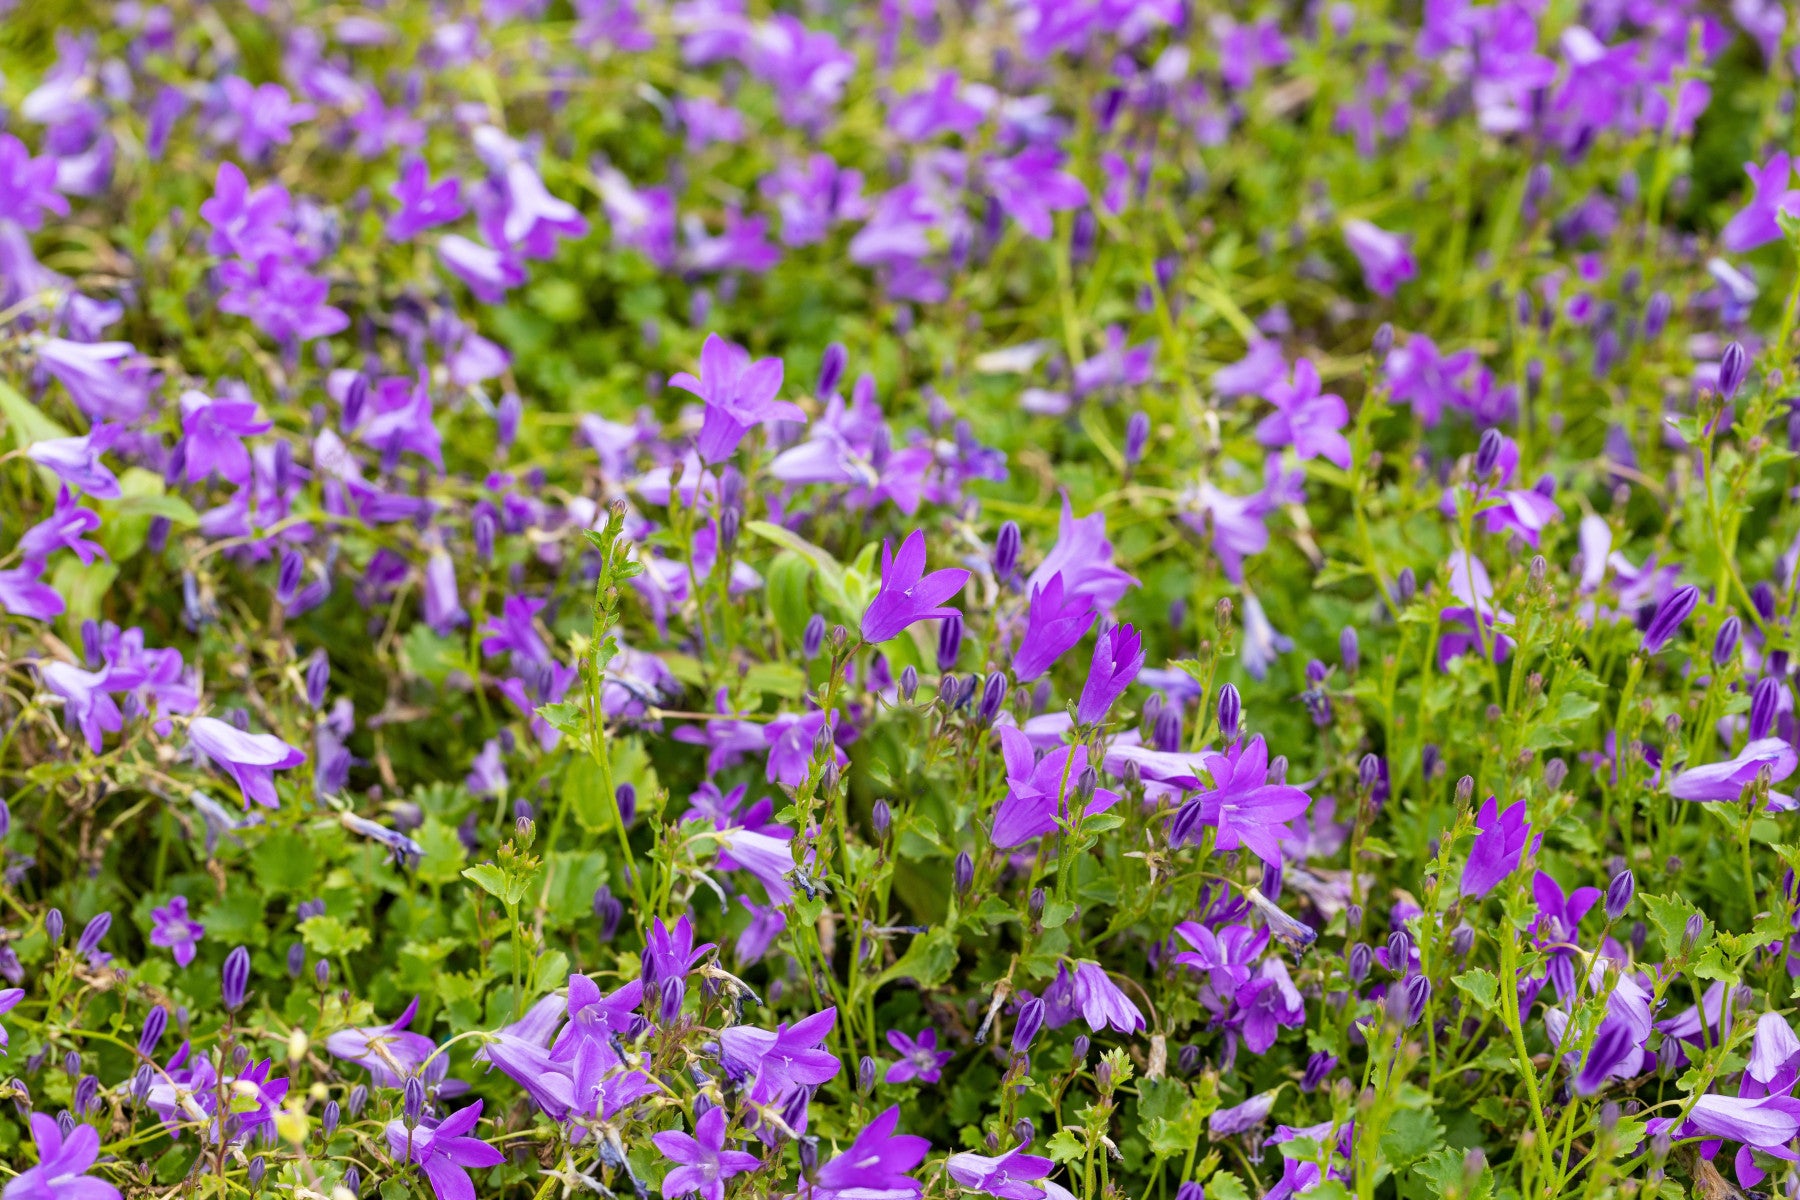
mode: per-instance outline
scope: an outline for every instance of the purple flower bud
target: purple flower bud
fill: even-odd
[[[305,970],[306,958],[306,950],[303,943],[296,941],[290,945],[286,956],[287,969],[291,979],[298,980]]]
[[[1416,594],[1417,586],[1415,573],[1411,567],[1404,567],[1395,579],[1395,601],[1397,607],[1403,609],[1409,606]]]
[[[1762,620],[1766,623],[1775,619],[1777,608],[1777,599],[1775,591],[1769,583],[1765,581],[1757,584],[1752,588],[1750,594],[1752,602]]]
[[[424,1081],[416,1074],[407,1078],[403,1091],[403,1119],[408,1128],[417,1126],[423,1114],[425,1095]]]
[[[1410,969],[1412,946],[1412,940],[1405,930],[1394,930],[1387,940],[1388,969],[1396,975],[1404,976]]]
[[[917,669],[913,665],[909,664],[903,668],[898,681],[898,689],[900,697],[907,703],[911,703],[916,695],[919,682]]]
[[[604,943],[613,940],[622,919],[623,905],[607,885],[603,884],[594,891],[593,908],[596,917],[600,922],[599,939]]]
[[[963,619],[959,613],[953,613],[940,621],[937,649],[937,664],[941,673],[946,674],[954,670],[962,642],[964,630]]]
[[[1719,394],[1728,402],[1733,399],[1747,376],[1750,365],[1748,355],[1741,343],[1733,341],[1726,348],[1719,363],[1718,378]]]
[[[877,1064],[872,1057],[865,1055],[860,1058],[858,1069],[857,1084],[859,1093],[865,1096],[870,1095],[875,1087]]]
[[[635,786],[630,783],[622,783],[616,788],[615,797],[622,825],[629,828],[634,824],[637,806],[637,795]]]
[[[871,825],[877,839],[886,840],[892,823],[892,811],[887,799],[879,798],[873,802],[871,809]]]
[[[353,1196],[359,1195],[361,1179],[360,1170],[354,1166],[350,1166],[344,1171],[339,1184]],[[359,1089],[364,1085],[358,1085]]]
[[[1362,788],[1366,791],[1372,791],[1381,778],[1381,761],[1379,757],[1371,752],[1363,756],[1359,764],[1359,780]]]
[[[231,951],[223,964],[221,978],[221,1000],[227,1011],[234,1013],[244,1005],[251,969],[250,955],[246,947],[240,945]]]
[[[1018,1147],[1022,1148],[1029,1145],[1035,1138],[1037,1132],[1034,1122],[1029,1118],[1022,1118],[1014,1122],[1011,1131]]]
[[[249,1188],[253,1190],[257,1189],[262,1181],[266,1172],[266,1158],[261,1155],[257,1155],[249,1161],[246,1173],[246,1181]]]
[[[83,620],[81,627],[81,637],[83,648],[83,657],[88,667],[97,668],[104,659],[101,630],[97,622],[89,618]]]
[[[1609,921],[1616,921],[1625,913],[1631,904],[1635,894],[1635,877],[1630,869],[1626,868],[1614,875],[1607,888],[1605,898],[1605,910]]]
[[[44,916],[44,929],[46,938],[52,947],[59,945],[63,937],[65,927],[63,915],[59,909],[53,907]]]
[[[1014,1026],[1011,1045],[1013,1054],[1025,1054],[1044,1024],[1045,1004],[1041,998],[1031,997],[1020,1007]]]
[[[1659,606],[1644,635],[1643,648],[1645,654],[1654,655],[1667,645],[1698,604],[1700,590],[1691,584],[1673,591]]]
[[[1217,707],[1217,718],[1222,738],[1228,743],[1237,740],[1242,712],[1242,703],[1239,691],[1233,684],[1227,683],[1221,687]]]
[[[471,532],[476,555],[479,561],[486,563],[492,560],[495,548],[497,532],[497,518],[490,507],[478,507],[471,517]]]
[[[1774,725],[1778,711],[1782,685],[1777,679],[1766,676],[1757,682],[1752,691],[1749,719],[1749,733],[1751,741],[1767,738]]]
[[[63,1065],[64,1071],[73,1079],[80,1075],[82,1067],[81,1055],[76,1051],[72,1050],[65,1054]]]
[[[1399,993],[1403,998],[1403,1006],[1399,1012],[1404,1026],[1410,1028],[1416,1025],[1422,1017],[1432,992],[1430,981],[1424,975],[1415,975],[1406,980],[1403,988],[1399,989]]]
[[[1123,457],[1128,467],[1135,467],[1142,458],[1151,430],[1151,424],[1148,416],[1140,410],[1132,414],[1127,423],[1124,440]]]
[[[1268,783],[1278,786],[1285,784],[1289,763],[1287,755],[1277,755],[1269,762]]]
[[[331,670],[329,656],[324,649],[320,648],[310,657],[305,674],[306,693],[309,706],[316,711],[322,710],[330,678]]]
[[[1205,1195],[1203,1187],[1200,1183],[1191,1180],[1181,1184],[1175,1194],[1175,1200],[1205,1200]]]
[[[142,1105],[145,1101],[152,1086],[155,1077],[152,1067],[147,1063],[138,1068],[134,1074],[131,1089],[131,1098],[135,1104]],[[15,1086],[23,1086],[15,1081]]]
[[[967,851],[961,851],[955,858],[953,872],[953,881],[956,894],[960,897],[965,896],[972,885],[974,876],[974,863]]]
[[[352,1088],[345,1106],[352,1120],[358,1119],[368,1100],[368,1089],[365,1084],[359,1083]]]
[[[98,1077],[91,1075],[85,1075],[76,1084],[72,1098],[72,1107],[77,1114],[84,1115],[97,1106],[99,1087]]]
[[[362,372],[356,372],[346,388],[342,408],[343,427],[346,432],[353,430],[361,423],[362,411],[369,395],[369,383],[367,378]]]
[[[1087,1034],[1080,1034],[1074,1040],[1072,1046],[1071,1061],[1072,1065],[1078,1067],[1085,1064],[1091,1045],[1091,1040]]]
[[[1201,1063],[1201,1051],[1197,1045],[1190,1043],[1183,1046],[1177,1056],[1177,1064],[1179,1072],[1184,1075],[1192,1075],[1197,1071]]]
[[[826,623],[822,614],[815,613],[809,620],[804,630],[802,643],[803,655],[809,660],[817,657],[823,645],[826,632]]]
[[[1310,685],[1316,688],[1327,679],[1330,673],[1330,668],[1320,660],[1315,658],[1308,661],[1304,669],[1305,675]]]
[[[1001,527],[996,537],[993,555],[993,565],[996,577],[1003,582],[1010,579],[1017,565],[1022,543],[1021,533],[1016,522],[1008,519]]]
[[[1705,922],[1703,917],[1698,911],[1688,917],[1684,927],[1683,944],[1681,950],[1684,955],[1692,952],[1705,932]]]
[[[1552,169],[1548,163],[1540,162],[1534,165],[1528,174],[1523,199],[1524,207],[1528,210],[1535,210],[1549,195],[1553,181]]]
[[[996,671],[989,675],[985,682],[979,712],[979,719],[984,723],[991,723],[999,713],[1007,698],[1009,687],[1005,671]]]
[[[521,399],[515,392],[507,391],[502,395],[495,412],[496,439],[499,452],[504,457],[511,447],[516,437],[523,414],[523,404]]]
[[[1339,633],[1340,664],[1347,675],[1355,675],[1360,663],[1360,643],[1355,627],[1347,626]]]
[[[822,357],[816,389],[816,395],[821,398],[828,397],[835,393],[845,374],[848,358],[847,350],[841,343],[833,342],[826,347]]]
[[[1475,930],[1465,922],[1452,931],[1451,940],[1452,951],[1459,960],[1466,958],[1474,946]]]
[[[816,1173],[818,1166],[818,1142],[816,1137],[804,1136],[798,1141],[798,1155],[800,1167],[804,1177],[810,1178]],[[805,1089],[800,1089],[803,1095]]]
[[[1284,883],[1284,868],[1280,862],[1265,863],[1262,870],[1261,881],[1258,889],[1266,900],[1273,902],[1280,898]]]
[[[292,484],[293,468],[293,453],[292,444],[285,439],[278,439],[273,447],[272,481],[273,489],[277,496],[285,496]]]
[[[1300,1083],[1301,1091],[1309,1093],[1314,1091],[1339,1063],[1337,1057],[1324,1052],[1315,1052],[1309,1058]]]
[[[110,911],[103,911],[88,922],[81,933],[76,946],[76,953],[84,957],[93,954],[109,930],[113,919]]]
[[[1366,943],[1358,942],[1351,947],[1347,957],[1347,973],[1353,982],[1360,983],[1367,978],[1372,968],[1374,957],[1373,949]]]
[[[141,1030],[138,1045],[138,1053],[146,1058],[151,1058],[167,1026],[168,1020],[167,1010],[162,1005],[155,1005],[147,1013]]]
[[[1174,753],[1180,750],[1182,738],[1182,724],[1181,713],[1173,707],[1164,707],[1157,715],[1152,730],[1152,744],[1158,750],[1169,753]]]
[[[329,1140],[335,1132],[341,1119],[341,1111],[337,1100],[328,1100],[322,1110],[320,1126],[323,1139]]]
[[[1712,660],[1716,668],[1722,669],[1734,658],[1741,631],[1741,621],[1733,614],[1727,617],[1721,624],[1715,639],[1712,655]]]
[[[0,800],[0,840],[4,840],[9,835],[11,826],[11,819],[10,808],[4,800]]]
[[[1071,225],[1070,238],[1070,257],[1072,262],[1079,264],[1088,261],[1092,256],[1097,238],[1097,221],[1092,212],[1085,208],[1078,211]]]
[[[1489,428],[1483,432],[1479,442],[1474,464],[1474,474],[1478,481],[1487,481],[1496,471],[1504,445],[1504,436],[1495,428]]]
[[[1372,339],[1371,354],[1377,362],[1384,363],[1392,350],[1395,338],[1395,331],[1393,325],[1389,322],[1383,322],[1376,331]]]
[[[290,548],[283,550],[279,563],[277,585],[275,594],[278,602],[284,606],[291,603],[302,582],[305,563],[301,555]]]
[[[659,1009],[661,1021],[665,1026],[672,1024],[679,1019],[685,995],[685,981],[677,976],[662,980],[660,987],[660,1004]]]

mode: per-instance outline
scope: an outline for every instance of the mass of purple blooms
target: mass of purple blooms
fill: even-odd
[[[2,1200],[693,1197],[709,1200],[1662,1200],[1800,1197],[1800,717],[1800,392],[1800,15],[1781,0],[891,0],[751,6],[740,0],[0,0],[0,1098]]]

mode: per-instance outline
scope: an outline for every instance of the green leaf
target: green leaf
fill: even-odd
[[[1085,1147],[1068,1129],[1059,1129],[1049,1140],[1046,1146],[1047,1153],[1052,1160],[1059,1163],[1073,1162],[1085,1155]],[[1247,1196],[1240,1199],[1247,1200]]]
[[[27,400],[8,384],[0,381],[0,416],[4,417],[15,448],[21,449],[39,441],[70,437],[71,433],[50,416],[39,406]],[[52,481],[55,475],[48,475]]]
[[[613,827],[614,805],[613,798],[606,794],[601,767],[586,753],[573,756],[564,774],[560,793],[561,801],[584,829],[591,833],[605,832]]]
[[[765,574],[768,609],[782,633],[790,641],[799,642],[813,611],[808,596],[808,584],[814,572],[813,564],[805,557],[791,550],[783,550],[768,567]]]
[[[1493,1173],[1484,1163],[1481,1170],[1471,1179],[1466,1169],[1466,1154],[1447,1147],[1436,1151],[1419,1161],[1414,1168],[1414,1173],[1425,1181],[1428,1192],[1439,1200],[1487,1200],[1493,1189]]]
[[[492,895],[504,902],[508,894],[509,889],[507,876],[499,867],[491,863],[485,863],[462,870],[461,875]]]
[[[1472,999],[1483,1009],[1490,1012],[1495,1010],[1498,987],[1498,980],[1494,974],[1484,969],[1476,968],[1453,977],[1454,984]]]
[[[911,978],[922,988],[931,988],[947,980],[958,959],[957,941],[952,931],[944,926],[936,926],[924,933],[915,935],[905,954],[877,978],[877,986],[902,978]]]
[[[421,622],[412,625],[401,640],[402,668],[406,675],[423,679],[435,686],[442,687],[454,671],[469,675],[465,645],[461,639],[441,637]]]
[[[424,851],[416,872],[419,882],[435,887],[450,883],[460,876],[467,854],[465,847],[453,828],[433,817],[426,820],[414,838]]]
[[[1661,937],[1662,954],[1667,958],[1679,953],[1682,946],[1689,917],[1700,912],[1691,903],[1679,896],[1661,896],[1641,895],[1646,915]],[[1710,941],[1715,926],[1701,914],[1702,934],[1696,945],[1696,949],[1703,949]]]
[[[1249,1194],[1237,1176],[1230,1172],[1220,1172],[1213,1175],[1206,1186],[1206,1193],[1210,1200],[1249,1200]]]
[[[317,866],[316,854],[309,840],[297,832],[281,831],[270,834],[257,845],[251,856],[258,883],[266,891],[280,893],[296,893],[308,890]]]
[[[79,631],[84,620],[97,618],[101,615],[103,600],[119,573],[117,564],[100,559],[85,565],[72,555],[64,555],[51,571],[49,582],[65,600],[65,611],[59,619],[66,640],[78,645]]]
[[[1073,914],[1075,906],[1071,901],[1051,899],[1044,907],[1040,922],[1044,929],[1061,928]]]
[[[1380,1144],[1382,1158],[1389,1165],[1398,1170],[1422,1158],[1442,1142],[1444,1131],[1431,1108],[1403,1109],[1395,1113],[1382,1134]]]
[[[330,957],[353,952],[369,945],[371,936],[367,926],[360,924],[346,926],[339,918],[329,915],[318,915],[299,923],[298,929],[307,947],[316,955]]]

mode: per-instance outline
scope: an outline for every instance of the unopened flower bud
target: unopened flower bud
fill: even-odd
[[[871,1094],[875,1086],[877,1065],[876,1060],[870,1056],[864,1055],[860,1060],[858,1068],[857,1085],[860,1094],[867,1096]]]
[[[417,1074],[407,1078],[403,1091],[403,1120],[408,1127],[414,1127],[418,1125],[423,1113],[425,1094],[423,1081]]]
[[[1237,740],[1242,712],[1241,694],[1234,685],[1227,683],[1221,687],[1217,708],[1217,718],[1222,738],[1228,743]]]
[[[964,632],[964,624],[961,615],[955,612],[940,621],[937,649],[937,664],[941,673],[947,674],[954,669],[959,655]]]
[[[1017,565],[1022,543],[1020,529],[1015,521],[1009,520],[1003,523],[996,537],[993,554],[993,566],[996,577],[1003,583],[1011,578]]]
[[[961,851],[956,857],[953,870],[953,880],[956,893],[959,898],[965,896],[972,885],[974,877],[974,863],[967,851]]]
[[[65,927],[63,915],[59,909],[52,907],[44,916],[44,928],[46,939],[52,947],[59,945],[63,938]]]
[[[822,356],[816,390],[816,395],[821,398],[829,397],[835,393],[843,378],[847,366],[848,356],[846,348],[840,343],[832,342],[826,348]]]
[[[1123,457],[1127,467],[1135,467],[1142,457],[1151,431],[1151,424],[1148,415],[1140,410],[1133,413],[1128,421],[1124,438]]]
[[[1748,374],[1750,366],[1748,354],[1741,343],[1733,341],[1726,347],[1720,362],[1718,372],[1718,388],[1720,396],[1727,402],[1733,400]]]
[[[910,704],[915,698],[919,683],[917,668],[909,664],[902,669],[898,682],[898,689],[901,699]]]
[[[827,630],[826,622],[822,614],[815,613],[809,620],[804,630],[802,642],[803,656],[810,660],[818,655],[823,646]]]
[[[1358,942],[1351,947],[1347,956],[1347,973],[1352,982],[1359,984],[1368,977],[1373,965],[1374,955],[1372,948],[1366,943]]]
[[[892,822],[892,811],[887,799],[878,798],[873,803],[871,810],[871,825],[877,839],[882,841],[887,838]]]
[[[1460,807],[1465,808],[1471,803],[1476,783],[1471,775],[1465,775],[1458,780],[1455,790],[1455,802]]]
[[[1614,875],[1609,883],[1605,897],[1605,911],[1609,921],[1616,921],[1625,913],[1632,903],[1636,891],[1635,877],[1630,869],[1626,868]]]
[[[1716,636],[1712,652],[1712,660],[1715,668],[1723,669],[1731,662],[1735,655],[1741,631],[1741,623],[1738,617],[1734,615],[1727,617],[1721,624]]]
[[[1400,572],[1395,581],[1395,601],[1398,608],[1403,609],[1409,606],[1417,592],[1416,575],[1411,567],[1405,567]]]
[[[246,947],[238,946],[231,951],[223,964],[221,978],[221,1000],[227,1011],[235,1013],[244,1004],[251,968],[250,956]]]
[[[1749,721],[1749,737],[1753,741],[1768,737],[1777,716],[1782,685],[1776,678],[1765,676],[1757,682],[1752,691]]]
[[[1180,1073],[1184,1075],[1192,1075],[1197,1071],[1201,1063],[1201,1051],[1198,1045],[1190,1043],[1183,1046],[1177,1057],[1177,1063]]]
[[[1045,1010],[1044,1000],[1033,996],[1021,1006],[1014,1025],[1011,1047],[1014,1054],[1025,1054],[1043,1025]]]
[[[1491,427],[1482,432],[1474,462],[1474,476],[1479,481],[1486,482],[1498,468],[1504,444],[1504,435],[1496,428]]]
[[[1360,662],[1360,646],[1358,634],[1353,626],[1346,626],[1340,633],[1339,643],[1340,655],[1340,663],[1346,675],[1353,675],[1357,672]]]

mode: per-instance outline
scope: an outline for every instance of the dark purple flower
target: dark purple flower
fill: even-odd
[[[177,894],[164,906],[153,908],[151,912],[153,927],[150,937],[151,944],[170,950],[178,966],[185,968],[194,960],[196,944],[205,933],[204,925],[189,918],[187,897]]]
[[[860,628],[864,640],[871,643],[885,642],[919,620],[947,618],[961,614],[943,603],[961,591],[971,572],[960,568],[947,568],[925,574],[926,547],[923,530],[914,530],[905,538],[897,556],[884,538],[880,589],[863,615]]]
[[[1653,655],[1665,647],[1696,607],[1699,600],[1699,589],[1691,584],[1675,590],[1662,601],[1645,632],[1643,643],[1644,653]]]
[[[1140,636],[1131,624],[1110,627],[1097,638],[1088,675],[1077,706],[1077,720],[1084,724],[1093,724],[1103,720],[1111,706],[1135,680],[1145,661]]]
[[[1483,804],[1476,818],[1477,832],[1464,867],[1460,887],[1462,896],[1483,898],[1517,869],[1531,836],[1532,828],[1526,821],[1527,811],[1523,800],[1514,803],[1503,812],[1498,811],[1496,797],[1490,796]]]
[[[1028,607],[1026,627],[1013,658],[1013,668],[1021,683],[1028,683],[1038,678],[1085,635],[1098,616],[1087,596],[1065,594],[1064,579],[1060,572],[1053,575],[1042,585],[1033,586]]]

